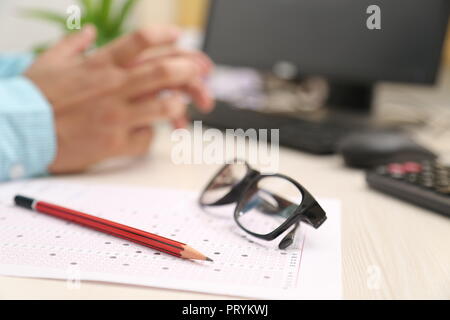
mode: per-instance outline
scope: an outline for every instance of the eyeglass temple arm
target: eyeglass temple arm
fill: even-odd
[[[301,210],[302,219],[301,220],[309,224],[315,228],[316,229],[320,227],[326,220],[327,218],[325,212],[320,206],[317,201],[314,200],[312,204],[305,208],[304,209],[300,207],[299,210]]]
[[[305,207],[300,207],[301,212],[303,217],[302,220],[315,228],[319,228],[327,218],[324,211],[317,202],[313,199],[311,195],[306,192],[305,197],[312,202],[309,206]],[[286,208],[294,204],[286,199],[270,192],[266,190],[263,191],[270,193],[272,197],[276,200],[280,208]]]

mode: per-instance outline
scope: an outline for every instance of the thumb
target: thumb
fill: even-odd
[[[87,25],[80,31],[72,34],[64,38],[46,53],[46,56],[50,57],[56,60],[62,60],[68,57],[76,56],[82,53],[88,49],[92,45],[96,38],[96,30],[94,26],[90,25]]]

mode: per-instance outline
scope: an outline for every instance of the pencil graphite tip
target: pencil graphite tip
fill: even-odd
[[[211,258],[207,257],[206,256],[206,261],[214,262],[213,261]]]

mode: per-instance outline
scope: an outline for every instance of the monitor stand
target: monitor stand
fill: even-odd
[[[374,84],[356,84],[341,82],[329,82],[329,96],[324,108],[324,111],[321,116],[317,117],[299,114],[298,116],[303,119],[316,122],[327,122],[336,123],[345,126],[349,126],[349,130],[353,127],[361,128],[362,127],[371,126],[372,118],[371,116],[374,98]]]
[[[363,115],[364,114],[369,115],[372,105],[374,96],[374,86],[371,84],[363,85],[365,84],[347,84],[343,83],[329,82],[329,92],[328,105],[332,108],[338,108],[347,111],[352,112]]]

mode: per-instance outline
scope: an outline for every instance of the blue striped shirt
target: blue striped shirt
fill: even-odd
[[[47,174],[47,168],[56,155],[56,140],[52,108],[36,86],[22,74],[32,62],[32,55],[10,55],[0,54],[0,181],[43,175]]]

